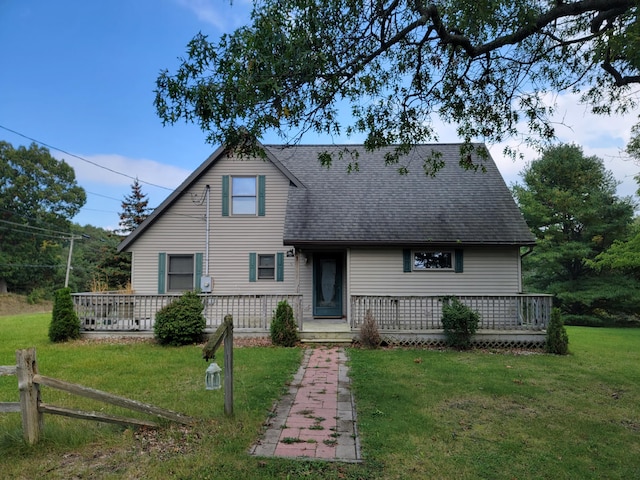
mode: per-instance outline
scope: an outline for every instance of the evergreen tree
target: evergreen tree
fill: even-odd
[[[514,186],[514,193],[525,219],[537,238],[537,245],[531,255],[524,258],[525,283],[529,289],[555,294],[557,303],[565,314],[566,323],[592,323],[613,322],[625,315],[640,308],[640,289],[635,279],[618,272],[595,269],[591,261],[617,241],[627,239],[631,228],[634,205],[630,199],[620,199],[615,195],[617,183],[610,172],[605,169],[602,160],[596,157],[585,157],[581,149],[574,145],[560,145],[546,150],[541,158],[529,164],[522,174],[524,185]]]
[[[119,215],[120,219],[120,227],[119,234],[127,235],[137,228],[148,216],[152,212],[148,205],[148,200],[147,195],[142,192],[141,186],[137,178],[131,186],[131,193],[125,197],[121,204],[122,211]]]

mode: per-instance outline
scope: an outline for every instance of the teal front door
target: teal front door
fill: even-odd
[[[314,281],[313,290],[314,294],[313,305],[313,315],[320,317],[343,317],[342,287],[343,259],[342,254],[316,254],[314,257],[313,269],[314,269],[313,277]]]

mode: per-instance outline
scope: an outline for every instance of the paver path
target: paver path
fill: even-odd
[[[266,424],[267,429],[262,437],[250,450],[251,455],[303,458],[350,462],[361,462],[359,442],[357,435],[356,418],[353,399],[351,394],[346,355],[342,347],[316,347],[305,350],[303,361],[290,386],[289,391],[280,401]]]

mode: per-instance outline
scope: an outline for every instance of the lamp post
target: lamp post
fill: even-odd
[[[70,244],[67,263],[65,279],[64,287],[67,288],[68,284],[71,267],[71,261],[74,242],[75,239],[90,238],[90,236],[85,234],[80,235],[71,235],[68,239],[70,240]]]

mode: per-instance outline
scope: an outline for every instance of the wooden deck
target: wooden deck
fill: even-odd
[[[219,326],[226,314],[233,315],[235,334],[241,336],[268,336],[272,314],[280,301],[287,300],[293,308],[302,340],[306,342],[339,343],[350,343],[357,340],[361,324],[368,310],[376,320],[382,337],[388,344],[413,345],[444,345],[444,338],[441,321],[443,298],[438,296],[350,296],[348,315],[342,319],[323,319],[303,318],[303,295],[202,295],[206,320],[206,332],[211,333]],[[474,342],[483,346],[534,346],[544,344],[547,324],[550,318],[552,297],[547,295],[457,296],[460,301],[479,313],[481,319]],[[90,336],[127,335],[152,336],[155,313],[180,295],[145,295],[110,293],[81,293],[72,295],[83,333]]]

